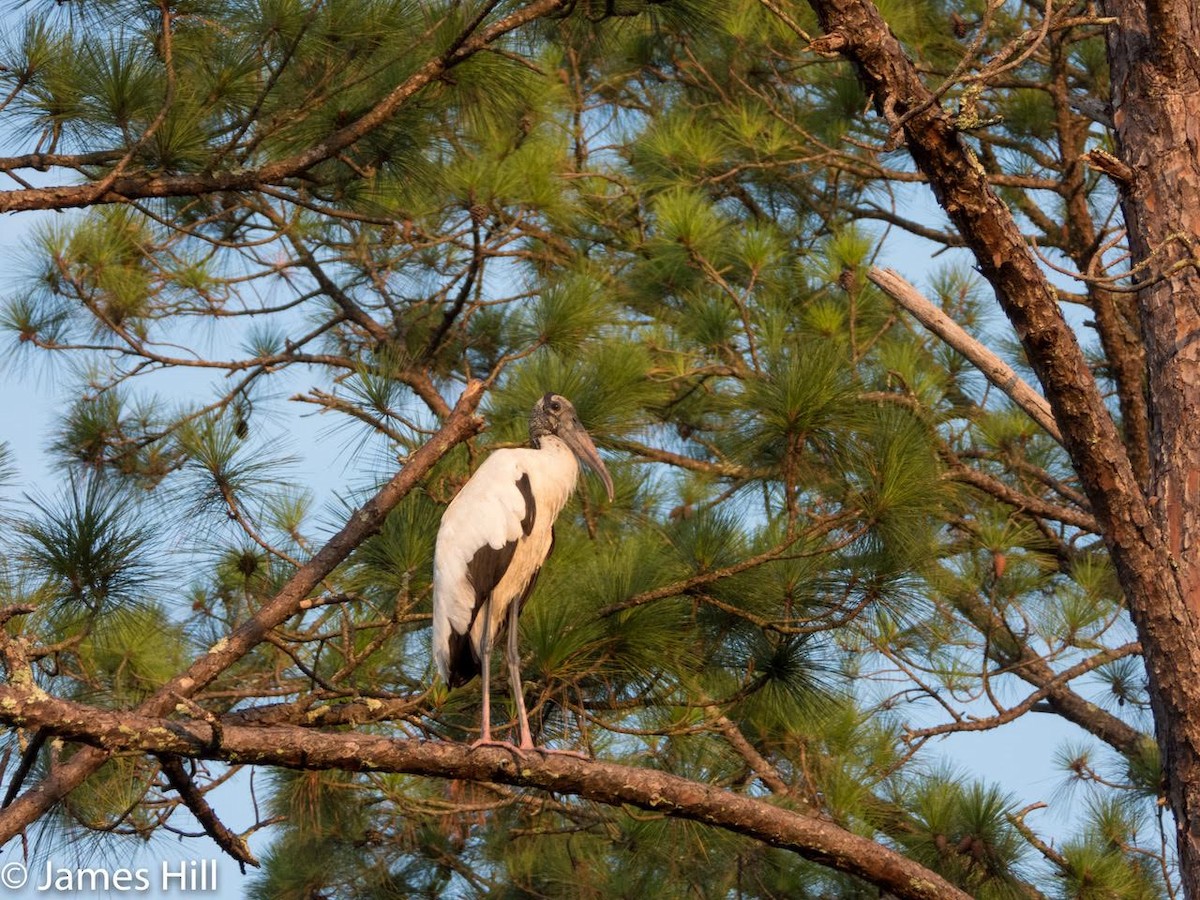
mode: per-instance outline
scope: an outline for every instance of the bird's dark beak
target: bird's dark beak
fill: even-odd
[[[614,499],[614,484],[611,476],[605,466],[593,441],[581,424],[576,420],[564,424],[559,431],[559,436],[568,444],[579,460],[591,468],[601,478],[606,488],[608,498],[610,502]]]

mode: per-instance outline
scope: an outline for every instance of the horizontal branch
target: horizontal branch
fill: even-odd
[[[605,446],[617,450],[630,453],[645,460],[663,463],[687,470],[719,477],[744,480],[768,477],[774,473],[767,469],[755,469],[735,463],[717,460],[696,458],[631,440],[610,437],[606,439]]]
[[[6,172],[24,169],[32,169],[45,172],[51,168],[62,167],[77,169],[82,167],[107,165],[118,161],[124,154],[123,150],[109,149],[76,154],[34,153],[13,157],[0,158],[0,171]]]
[[[572,795],[611,806],[629,805],[653,812],[718,827],[799,854],[805,858],[868,881],[902,900],[969,900],[969,896],[923,866],[886,847],[822,819],[798,813],[764,801],[655,770],[530,751],[522,755],[494,747],[471,748],[463,744],[392,739],[359,733],[329,733],[287,726],[253,727],[230,725],[215,726],[203,720],[174,720],[97,708],[49,696],[32,685],[0,685],[0,722],[27,728],[44,729],[61,738],[94,746],[104,755],[116,752],[167,754],[239,764],[271,765],[297,769],[387,772],[507,784]]]

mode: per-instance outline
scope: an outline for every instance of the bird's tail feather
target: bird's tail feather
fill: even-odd
[[[462,686],[481,673],[481,666],[479,658],[475,654],[469,633],[460,635],[452,631],[449,637],[449,657],[447,675],[447,681],[450,687],[454,688]]]

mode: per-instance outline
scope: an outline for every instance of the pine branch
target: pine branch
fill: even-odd
[[[472,225],[471,229],[472,239],[471,261],[467,269],[455,300],[444,310],[441,322],[430,336],[422,357],[426,361],[434,359],[449,331],[462,312],[467,300],[482,274],[484,265],[483,240],[481,233],[481,220],[486,213],[473,204],[470,211]]]
[[[766,469],[754,469],[735,463],[696,458],[654,447],[633,440],[611,437],[604,440],[604,446],[633,454],[655,462],[660,462],[688,470],[720,477],[741,480],[768,477],[774,473]]]
[[[640,593],[604,607],[595,614],[601,618],[626,610],[671,597],[685,594],[698,588],[744,572],[783,557],[798,540],[828,533],[848,520],[848,516],[842,515],[823,520],[807,529],[797,532],[773,548],[729,566],[701,573],[661,587]],[[834,546],[823,546],[818,552],[823,554],[849,544],[861,537],[861,532],[857,530]],[[796,556],[811,555],[802,553]]]
[[[324,727],[351,726],[400,719],[413,716],[427,700],[427,691],[410,697],[387,699],[365,698],[326,703],[316,703],[311,699],[251,707],[228,713],[221,720],[238,725],[294,725],[304,727]]]
[[[1051,696],[1070,681],[1111,662],[1141,652],[1141,645],[1135,641],[1122,646],[1099,652],[1075,665],[1044,680],[1040,687],[1018,703],[1003,709],[995,715],[984,717],[973,717],[969,719],[909,730],[905,733],[904,740],[910,742],[933,736],[964,732],[990,730],[1011,722],[1032,710],[1043,700]],[[1009,670],[1016,672],[1019,662]],[[1139,733],[1137,740],[1143,739]]]
[[[955,607],[981,634],[989,636],[988,647],[989,656],[1012,673],[1045,694],[1049,704],[1055,713],[1072,722],[1129,758],[1141,754],[1149,737],[1111,713],[1080,696],[1065,683],[1040,654],[1030,647],[1027,642],[1016,634],[985,599],[974,593],[966,593],[956,599]]]
[[[1034,464],[1025,458],[1005,453],[998,457],[991,452],[969,449],[957,450],[954,455],[961,459],[972,459],[998,463],[1017,473],[1030,476],[1047,487],[1065,500],[1086,512],[1090,512],[1090,503],[1083,494],[1052,475],[1042,467]]]
[[[1147,533],[1149,510],[1116,427],[1074,334],[1057,305],[1057,295],[1022,236],[1009,210],[987,183],[986,172],[960,138],[952,116],[942,109],[871,0],[808,0],[828,34],[818,40],[850,60],[881,115],[902,136],[920,170],[926,173],[940,202],[974,254],[981,273],[991,283],[1042,384],[1053,412],[1052,418],[1084,482],[1086,491],[1118,557],[1118,566],[1146,573],[1155,570],[1154,537]],[[1141,576],[1150,595],[1150,578]]]
[[[300,153],[253,168],[207,173],[175,175],[128,175],[109,180],[105,192],[97,196],[95,184],[65,185],[0,192],[0,213],[37,209],[65,209],[97,204],[124,203],[132,200],[254,190],[260,184],[278,185],[307,172],[318,164],[334,157],[390,120],[399,109],[421,90],[500,38],[516,29],[569,7],[569,0],[536,0],[477,32],[481,20],[477,19],[455,39],[445,51],[427,62],[361,117]]]
[[[296,253],[301,263],[311,274],[323,293],[337,305],[347,319],[362,328],[377,344],[384,344],[392,337],[388,329],[369,315],[350,297],[341,288],[326,272],[293,228],[289,227],[264,204],[263,211],[278,227]]]
[[[114,163],[124,155],[122,150],[114,149],[75,154],[34,153],[13,157],[0,158],[0,171],[7,172],[27,168],[42,172],[55,167],[78,169],[93,166],[101,166]]]
[[[17,796],[34,765],[47,737],[47,732],[39,731],[33,735],[21,756],[18,767],[15,771],[6,791],[3,800],[0,804],[0,810],[9,807]]]
[[[794,790],[784,779],[780,772],[749,741],[738,726],[715,705],[704,708],[706,713],[714,717],[714,722],[732,748],[740,755],[762,783],[776,795],[796,797]],[[799,798],[806,808],[810,806],[807,799]],[[810,814],[814,811],[809,809]]]
[[[969,485],[1018,510],[1022,510],[1039,517],[1061,522],[1094,534],[1101,534],[1101,526],[1092,515],[1018,491],[996,478],[951,459],[947,478]]]

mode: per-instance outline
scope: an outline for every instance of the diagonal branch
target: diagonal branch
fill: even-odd
[[[195,817],[204,830],[220,847],[243,867],[248,864],[258,868],[260,864],[243,839],[221,822],[201,792],[197,789],[178,756],[165,754],[160,757],[161,768],[169,783]]]
[[[1004,393],[1062,445],[1063,439],[1047,401],[1006,363],[925,297],[910,283],[893,270],[872,268],[868,274],[869,279],[902,306],[938,337],[968,360],[996,387]]]
[[[1195,642],[1181,636],[1181,624],[1195,621],[1180,575],[1177,550],[1166,566],[1170,550],[1137,477],[1122,438],[1075,335],[1058,306],[1057,293],[1022,237],[1010,210],[987,183],[986,171],[959,133],[952,116],[938,104],[872,0],[809,0],[827,34],[816,42],[849,58],[878,112],[901,134],[918,168],[927,175],[933,192],[975,257],[978,269],[991,285],[1036,374],[1114,562],[1145,655],[1162,750],[1193,760],[1200,757],[1187,737],[1188,750],[1167,746],[1168,734],[1180,735],[1187,726],[1200,733],[1192,679],[1180,679],[1176,655]],[[1182,800],[1173,804],[1180,816]]]
[[[1140,525],[1149,522],[1148,508],[1123,443],[1076,337],[1059,309],[1056,294],[1023,237],[1009,209],[988,184],[986,171],[962,138],[951,115],[938,104],[891,29],[871,0],[809,0],[827,34],[816,43],[837,51],[851,61],[880,114],[901,134],[919,170],[925,173],[939,201],[973,253],[981,274],[989,281],[1037,373],[1066,447],[1078,469],[1094,511],[1122,565],[1120,547],[1131,553],[1146,553],[1146,537]]]
[[[1147,743],[1153,739],[1075,692],[1060,673],[1055,672],[1046,659],[1029,644],[1025,636],[1015,633],[987,600],[974,591],[967,590],[960,593],[954,600],[955,607],[979,632],[987,637],[987,655],[1012,674],[1038,689],[1039,696],[1044,694],[1051,709],[1063,718],[1072,722],[1127,757],[1133,758],[1144,754]],[[1108,661],[1111,651],[1103,651],[1092,658]],[[1120,652],[1139,652],[1141,648],[1127,644]]]
[[[1109,663],[1141,652],[1140,642],[1133,642],[1114,648],[1098,652],[1062,672],[1054,673],[1040,656],[1031,662],[1031,674],[1023,673],[1019,667],[1025,665],[1024,661],[1013,666],[1011,670],[1038,688],[1018,703],[1005,708],[995,715],[907,730],[903,740],[910,742],[937,735],[994,729],[1015,720],[1033,709],[1041,701],[1048,700],[1052,710],[1062,713],[1060,699],[1070,696],[1083,701],[1068,688],[1068,682]],[[1151,739],[1105,711],[1091,704],[1085,704],[1092,707],[1096,714],[1081,722],[1069,715],[1063,714],[1090,732],[1104,739],[1128,757],[1143,751]],[[1092,718],[1102,726],[1096,730],[1088,726]],[[1029,653],[1027,647],[1022,647],[1022,652]]]
[[[452,413],[438,433],[409,457],[405,466],[376,495],[350,517],[345,526],[287,581],[281,590],[254,615],[191,664],[188,670],[169,681],[138,707],[138,713],[145,716],[161,716],[170,712],[180,701],[192,697],[266,638],[270,631],[294,615],[309,607],[308,595],[367,538],[378,531],[387,515],[451,449],[477,433],[483,426],[474,413],[484,393],[484,384],[475,380],[468,384]],[[0,812],[0,844],[5,843],[76,788],[108,759],[108,752],[94,747],[84,748]]]
[[[785,556],[790,548],[803,538],[807,540],[822,534],[827,534],[848,522],[851,516],[843,513],[818,521],[809,527],[785,538],[782,543],[761,553],[725,567],[706,571],[629,597],[601,608],[596,613],[597,618],[604,618],[626,610],[672,597],[689,593],[700,587],[737,575]],[[861,529],[856,529],[830,545],[823,545],[816,551],[798,551],[789,558],[799,558],[817,553],[824,554],[848,545],[859,538],[863,533]]]
[[[301,264],[312,276],[323,293],[338,306],[346,318],[366,331],[374,342],[384,345],[392,335],[387,328],[373,318],[364,310],[331,278],[293,227],[285,221],[282,215],[274,211],[269,204],[263,203],[259,208],[291,245]]]
[[[1022,510],[1040,518],[1056,521],[1098,535],[1101,529],[1095,518],[1087,513],[1020,492],[994,477],[951,458],[948,462],[949,468],[944,477],[970,486],[986,493],[1017,510]]]

